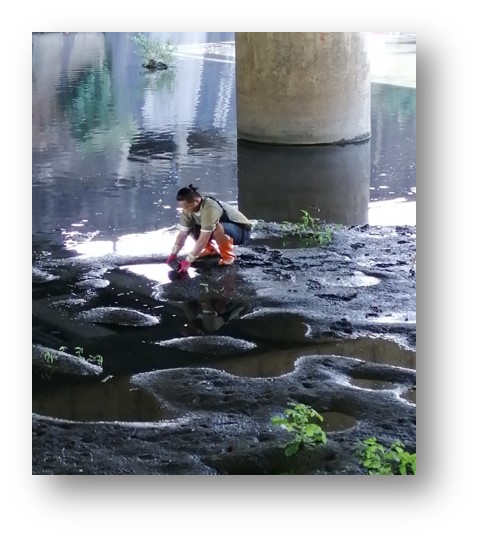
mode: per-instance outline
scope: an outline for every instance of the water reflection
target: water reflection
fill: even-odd
[[[300,209],[307,210],[312,216],[327,222],[348,225],[364,224],[368,222],[369,187],[370,181],[370,142],[342,146],[287,147],[260,145],[238,141],[238,163],[239,207],[243,213],[257,217],[266,221],[300,221],[301,215]]]
[[[116,240],[122,235],[156,230],[166,224],[176,224],[175,195],[179,186],[202,179],[203,191],[219,194],[220,183],[223,200],[236,200],[235,173],[236,163],[234,77],[232,63],[205,61],[203,57],[182,58],[170,72],[150,74],[142,68],[134,45],[126,33],[33,34],[33,118],[32,122],[33,192],[32,223],[35,247],[63,245],[62,231],[70,231],[72,222],[84,222],[85,234],[99,232],[103,239]],[[201,42],[216,37],[208,33],[179,34],[172,36],[179,45]],[[160,77],[170,76],[170,84],[161,84]]]
[[[234,33],[152,33],[155,38],[171,39],[178,47],[175,64],[163,73],[147,73],[127,33],[34,33],[32,53],[32,232],[34,257],[66,256],[91,259],[95,270],[101,257],[167,255],[173,243],[177,221],[175,196],[179,188],[192,182],[203,192],[238,206],[252,219],[297,220],[301,208],[324,220],[350,224],[372,222],[375,206],[395,201],[402,207],[415,204],[416,89],[372,84],[372,141],[351,147],[277,148],[237,143],[234,47]],[[248,286],[204,274],[191,269],[192,280],[173,282],[165,264],[126,264],[108,271],[101,282],[91,282],[74,264],[64,277],[37,269],[42,278],[33,295],[34,339],[58,347],[61,343],[73,347],[84,343],[105,357],[104,372],[119,374],[206,364],[246,376],[275,376],[292,371],[295,360],[303,354],[341,354],[415,369],[415,353],[406,354],[361,343],[301,348],[310,341],[308,325],[294,317],[243,316],[244,300],[255,296]],[[119,416],[137,419],[137,404],[129,400],[135,396],[126,386],[104,396],[108,386],[98,386],[83,394],[87,388],[68,388],[58,399],[72,410],[55,413],[70,418],[119,418],[106,409],[109,403],[133,408]],[[81,311],[105,306],[135,310],[162,318],[162,326],[136,327],[78,323]],[[197,333],[220,335],[192,335],[207,346],[211,337],[220,352],[232,347],[231,357],[215,364],[201,346],[194,345],[194,354],[176,347],[162,349],[152,343],[185,338],[189,323]],[[263,355],[245,347],[248,339],[272,341],[275,351]],[[382,223],[394,218],[398,224],[406,223],[406,215],[390,211],[376,218]],[[50,410],[48,392],[37,410]],[[206,282],[210,289],[190,300]],[[229,331],[235,341],[218,340]],[[277,351],[294,344],[294,351]],[[152,419],[159,413],[152,404]],[[79,268],[90,263],[82,259]],[[96,412],[88,409],[98,403]]]
[[[247,306],[242,302],[225,297],[209,296],[203,296],[199,301],[193,300],[184,303],[183,308],[187,322],[181,330],[182,336],[191,336],[215,333],[232,320],[240,318]]]
[[[207,363],[206,366],[225,371],[235,375],[247,377],[277,377],[288,373],[294,370],[296,360],[303,356],[316,355],[333,355],[350,357],[370,362],[416,370],[416,353],[387,340],[362,338],[338,342],[328,342],[314,346],[298,347],[287,350],[278,350],[251,356],[240,361],[234,358]],[[360,379],[355,379],[356,386]],[[279,337],[279,341],[283,338]]]
[[[357,420],[351,416],[339,412],[333,411],[326,412],[322,412],[323,420],[322,426],[326,432],[339,432],[349,430],[357,424]]]
[[[357,378],[351,378],[350,383],[354,386],[361,388],[372,390],[386,390],[395,389],[397,385],[391,382],[382,380]]]
[[[371,172],[369,221],[370,225],[392,225],[401,224],[416,225],[416,92],[415,88],[382,84],[373,84],[371,92],[372,98],[371,127],[372,132],[371,153]]]
[[[154,38],[171,39],[178,47],[175,64],[167,70],[153,74],[142,68],[138,52],[127,33],[57,33],[33,34],[32,93],[32,225],[34,250],[61,247],[73,223],[82,223],[85,234],[97,234],[103,240],[116,241],[121,235],[151,232],[174,225],[177,219],[173,202],[178,188],[193,182],[204,192],[231,203],[244,206],[249,217],[271,216],[283,220],[294,219],[299,206],[320,210],[327,220],[355,223],[416,220],[413,214],[415,201],[416,89],[376,83],[372,85],[372,135],[369,160],[368,146],[333,149],[285,149],[281,152],[262,146],[255,148],[237,143],[235,86],[234,33],[153,33]],[[395,200],[397,212],[386,212],[379,204]],[[289,194],[281,203],[275,197],[279,186]]]
[[[155,421],[169,418],[168,412],[160,406],[152,395],[143,390],[131,385],[128,378],[120,377],[101,382],[77,384],[46,386],[34,392],[32,400],[32,411],[37,414],[76,421]]]
[[[144,264],[128,265],[119,267],[119,270],[124,270],[128,272],[142,276],[146,278],[151,282],[155,282],[162,285],[167,284],[182,278],[179,274],[168,265],[155,263],[156,264]],[[191,266],[188,270],[184,278],[197,276],[197,272]]]

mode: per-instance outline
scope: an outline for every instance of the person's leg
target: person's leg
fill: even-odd
[[[220,251],[216,244],[213,240],[212,235],[210,239],[198,257],[204,257],[212,255],[220,256]],[[201,229],[199,225],[195,225],[190,234],[195,241],[199,238]]]
[[[199,256],[200,257],[204,257],[213,255],[217,255],[217,256],[221,254],[216,242],[211,238],[202,251]]]
[[[218,242],[227,240],[223,237],[227,236],[230,237],[235,245],[240,245],[245,243],[249,238],[250,232],[246,230],[238,224],[230,222],[219,222],[213,234],[213,238]]]
[[[218,243],[221,254],[221,258],[219,262],[220,265],[227,265],[231,264],[235,261],[236,257],[234,250],[234,245],[238,245],[244,242],[244,237],[243,228],[234,223],[228,222],[221,222],[223,223],[218,223],[211,237]]]

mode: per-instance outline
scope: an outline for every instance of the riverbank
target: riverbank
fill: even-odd
[[[128,378],[128,393],[147,395],[155,401],[158,418],[98,421],[55,418],[33,411],[33,474],[154,474],[158,475],[307,474],[367,474],[356,453],[357,443],[373,436],[386,446],[399,439],[410,453],[416,452],[416,284],[414,260],[416,241],[416,227],[358,227],[335,229],[331,243],[325,247],[271,248],[285,233],[271,224],[261,224],[251,245],[236,248],[239,258],[234,266],[220,269],[207,263],[188,279],[159,284],[131,271],[133,266],[158,265],[162,262],[155,255],[131,258],[119,257],[87,262],[63,260],[44,268],[45,275],[82,282],[95,266],[99,278],[120,280],[118,268],[129,266],[122,278],[136,284],[137,298],[150,295],[161,308],[158,326],[137,328],[134,333],[146,342],[153,331],[157,337],[141,358],[135,353],[135,363],[111,358],[104,361],[101,370],[70,370],[68,360],[56,364],[56,373],[42,361],[42,348],[34,354],[34,381],[45,381],[46,373],[61,386],[79,385],[82,379],[104,389]],[[292,438],[290,432],[272,423],[272,418],[283,414],[290,401],[305,404],[324,415],[327,444],[311,451],[302,450],[292,458],[285,457],[283,447]],[[203,306],[215,300],[229,301],[239,306],[228,319],[208,322],[202,309],[189,318],[186,306]],[[95,338],[99,349],[106,340],[118,340],[127,330],[124,323],[85,321],[85,314],[81,324],[84,334],[91,330],[114,334]],[[162,328],[179,319],[185,334],[162,333]],[[66,315],[78,321],[80,295],[76,295],[75,310]],[[91,300],[86,291],[81,313],[88,312]]]

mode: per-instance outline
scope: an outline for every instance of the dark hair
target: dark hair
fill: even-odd
[[[188,187],[181,188],[178,192],[176,198],[177,201],[183,201],[185,200],[189,202],[193,201],[196,197],[201,197],[197,190],[198,188],[194,186],[190,183]]]

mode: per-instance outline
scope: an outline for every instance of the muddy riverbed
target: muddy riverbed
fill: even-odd
[[[33,285],[33,349],[32,474],[141,475],[259,475],[294,474],[367,475],[356,451],[360,442],[373,436],[386,447],[399,439],[411,453],[416,451],[416,327],[415,226],[333,228],[332,242],[325,247],[287,236],[280,225],[259,223],[251,244],[236,248],[238,259],[233,267],[218,268],[214,259],[199,262],[185,278],[177,279],[157,253],[132,256],[115,255],[93,258],[45,255],[34,262]],[[290,402],[308,405],[322,415],[327,444],[286,457],[284,447],[293,435],[271,419],[282,414]]]

